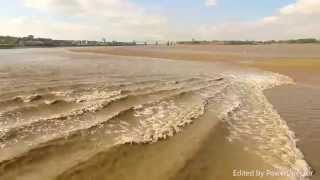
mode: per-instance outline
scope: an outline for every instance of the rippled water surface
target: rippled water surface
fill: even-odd
[[[263,170],[269,169],[282,170],[290,169],[301,172],[310,169],[302,153],[296,146],[295,136],[263,94],[263,90],[279,85],[292,83],[290,78],[277,74],[248,69],[244,70],[222,64],[148,59],[72,53],[64,49],[27,49],[23,50],[0,50],[0,179],[38,180],[49,179],[179,179],[248,179],[251,177],[235,177],[232,171],[259,168]],[[299,177],[266,177],[262,179],[295,179]]]

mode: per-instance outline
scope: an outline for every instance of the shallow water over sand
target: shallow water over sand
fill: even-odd
[[[279,85],[292,83],[290,78],[277,74],[228,66],[220,63],[205,63],[148,59],[72,53],[64,49],[0,50],[0,179],[23,179],[27,180],[58,179],[251,179],[247,177],[233,177],[233,170],[249,170],[253,169],[282,171],[289,169],[301,172],[309,169],[300,150],[296,148],[295,136],[264,96],[263,90]],[[277,179],[294,179],[298,177],[278,177]],[[276,179],[275,177],[266,177],[263,179]]]
[[[320,156],[318,155],[320,148],[320,139],[319,141],[320,133],[320,87],[314,86],[312,87],[299,84],[295,86],[285,86],[276,88],[266,91],[266,94],[268,98],[278,111],[281,116],[287,121],[290,128],[294,130],[299,140],[297,143],[305,155],[306,160],[309,162],[312,167],[316,172],[312,179],[316,180],[320,178]]]

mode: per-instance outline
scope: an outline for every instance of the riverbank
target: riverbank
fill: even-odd
[[[123,56],[145,57],[181,60],[201,61],[210,62],[221,62],[234,64],[248,67],[252,67],[280,73],[287,75],[299,82],[311,85],[316,83],[320,83],[320,78],[316,78],[320,73],[320,44],[272,44],[270,45],[178,45],[174,47],[158,46],[118,47],[77,48],[70,49],[71,51],[78,52],[104,54]]]

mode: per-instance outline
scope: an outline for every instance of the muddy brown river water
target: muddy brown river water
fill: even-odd
[[[299,147],[303,152],[305,154],[305,158],[316,172],[312,179],[316,180],[320,178],[320,157],[318,153],[320,149],[320,139],[319,141],[320,133],[320,87],[299,84],[294,86],[288,86],[278,87],[271,90],[266,91],[265,93],[270,101],[275,107],[281,116],[287,121],[290,128],[295,132],[297,137],[299,141],[297,143]]]
[[[311,167],[318,166],[303,153],[308,154],[317,147],[302,150],[297,147],[295,132],[300,138],[298,145],[317,139],[303,139],[310,135],[301,129],[307,128],[312,135],[310,127],[317,123],[316,118],[308,121],[298,118],[293,123],[285,121],[286,115],[279,114],[264,94],[265,90],[282,85],[293,84],[292,78],[283,75],[259,70],[233,66],[221,63],[182,61],[133,57],[124,57],[71,52],[62,48],[55,49],[34,49],[0,50],[0,179],[6,180],[81,179],[136,180],[223,179],[227,180],[236,179],[308,179]],[[310,109],[310,117],[318,117],[317,103]],[[292,103],[300,104],[298,100]]]

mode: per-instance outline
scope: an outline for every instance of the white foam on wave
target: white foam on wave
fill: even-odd
[[[249,148],[250,149],[261,157],[276,169],[283,171],[294,171],[301,174],[299,177],[292,177],[294,178],[307,179],[306,173],[309,176],[311,170],[305,160],[303,155],[299,149],[297,148],[295,134],[289,128],[287,124],[268,101],[262,92],[266,89],[285,84],[290,84],[295,83],[289,77],[273,73],[266,72],[264,73],[250,73],[231,75],[226,78],[230,82],[224,93],[220,94],[221,111],[219,117],[225,121],[228,125],[230,132],[228,139],[230,141],[239,140],[248,144]]]
[[[130,124],[123,124],[122,131],[121,135],[117,139],[117,143],[121,144],[126,143],[154,143],[160,140],[163,140],[173,136],[181,131],[183,127],[193,122],[193,120],[204,114],[206,102],[202,101],[194,104],[182,105],[178,105],[172,100],[167,101],[162,101],[156,104],[149,106],[145,107],[141,106],[135,108],[135,112],[134,116],[138,119],[138,125],[132,128],[129,128]]]
[[[75,101],[78,103],[83,102],[87,102],[100,100],[104,100],[121,94],[121,92],[120,90],[112,91],[108,92],[110,91],[101,91],[95,90],[97,91],[91,92],[88,94],[86,94],[76,98],[75,98],[74,102]]]
[[[52,139],[58,136],[66,136],[71,133],[80,129],[86,129],[96,125],[106,120],[104,119],[95,119],[95,121],[88,121],[87,119],[83,119],[77,118],[87,113],[94,113],[98,111],[106,106],[112,102],[122,99],[127,97],[127,95],[122,95],[120,91],[96,91],[91,94],[87,95],[83,95],[76,97],[71,97],[71,93],[63,94],[65,93],[59,93],[60,97],[66,95],[67,101],[79,103],[83,104],[81,107],[73,108],[66,112],[45,117],[38,117],[29,121],[25,121],[21,118],[16,120],[17,122],[9,126],[4,126],[0,128],[0,140],[3,140],[0,143],[0,149],[2,149],[9,145],[25,142],[28,146],[33,146],[34,143],[30,142],[25,138],[38,134],[37,139],[42,142]],[[7,134],[11,131],[16,131],[19,135],[11,140],[7,139]],[[35,125],[35,124],[43,122],[44,123],[40,126]],[[69,125],[66,124],[65,119]],[[32,141],[36,141],[33,138]]]

